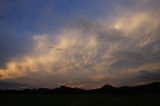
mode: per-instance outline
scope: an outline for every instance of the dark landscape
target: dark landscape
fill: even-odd
[[[104,106],[108,105],[115,106],[119,105],[126,106],[156,106],[160,105],[160,83],[158,82],[154,82],[156,83],[152,83],[145,85],[133,86],[131,87],[125,86],[117,88],[113,87],[110,85],[105,85],[102,87],[97,89],[89,90],[85,90],[77,88],[73,88],[62,86],[60,88],[52,89],[43,88],[35,89],[13,90],[2,90],[0,91],[0,95],[1,105],[4,106],[12,106],[10,105],[19,106],[47,106]]]

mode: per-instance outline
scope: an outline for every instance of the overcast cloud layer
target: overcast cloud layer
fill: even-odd
[[[156,81],[160,81],[160,15],[159,0],[123,0],[111,1],[99,0],[104,4],[103,7],[103,14],[97,14],[94,19],[90,19],[90,17],[80,18],[74,17],[70,18],[70,22],[63,22],[66,24],[62,27],[59,27],[59,31],[49,31],[44,28],[45,32],[41,33],[37,31],[33,32],[25,30],[26,32],[12,32],[13,28],[6,26],[5,18],[3,19],[4,16],[0,16],[0,27],[5,28],[1,31],[0,39],[1,44],[0,47],[1,53],[0,84],[3,86],[0,88],[12,88],[35,87],[57,87],[63,85],[74,87],[87,88],[95,88],[107,83],[117,86],[128,85],[136,85]],[[43,10],[42,16],[50,10],[49,8]],[[111,4],[110,10],[104,10],[107,9],[107,3]],[[53,23],[54,17],[48,19]],[[9,33],[6,33],[5,29],[9,29]],[[90,0],[88,0],[88,6],[90,6]],[[6,10],[5,7],[0,10],[2,11]],[[14,52],[9,53],[14,48]],[[42,26],[39,30],[43,30]],[[23,33],[23,37],[19,35]],[[5,41],[6,35],[8,39]],[[93,0],[92,2],[96,2],[98,1]],[[99,5],[95,8],[100,8]],[[8,0],[8,3],[12,3]],[[71,3],[71,0],[67,1]],[[7,50],[3,49],[7,47]],[[49,2],[54,2],[54,0]],[[79,14],[84,14],[80,13],[76,13]],[[49,25],[45,20],[45,22]]]

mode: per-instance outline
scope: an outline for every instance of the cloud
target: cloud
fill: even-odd
[[[20,81],[8,81],[0,80],[0,89],[25,89],[27,85],[29,88],[29,85],[22,84]]]
[[[159,55],[160,51],[159,47],[160,35],[159,28],[160,28],[158,20],[160,15],[154,15],[158,12],[146,12],[143,8],[139,11],[133,8],[134,13],[129,14],[130,9],[125,13],[118,14],[117,16],[112,15],[113,19],[112,21],[104,18],[100,20],[96,20],[95,22],[84,22],[81,19],[80,22],[85,24],[78,24],[78,26],[73,25],[62,29],[58,33],[48,34],[37,34],[32,37],[32,46],[31,50],[27,52],[22,56],[11,60],[6,63],[5,67],[0,68],[0,77],[1,81],[20,81],[19,84],[24,84],[25,86],[40,87],[56,87],[61,85],[65,85],[75,87],[75,86],[84,88],[97,87],[106,83],[119,86],[120,85],[132,85],[154,81],[159,81],[160,61],[160,57]],[[150,0],[145,1],[141,1],[146,3],[151,2]],[[121,8],[120,12],[124,10]]]

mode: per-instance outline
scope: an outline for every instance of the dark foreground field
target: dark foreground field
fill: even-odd
[[[0,106],[120,106],[118,105],[123,106],[160,106],[160,95],[159,95],[153,94],[155,95],[150,94],[144,95],[146,94],[136,95],[115,95],[97,94],[55,94],[51,95],[47,94],[0,94]]]

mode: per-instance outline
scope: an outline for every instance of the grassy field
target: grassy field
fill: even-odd
[[[143,95],[125,96],[112,95],[98,94],[68,94],[58,95],[36,94],[0,94],[0,106],[120,106],[118,105],[123,106],[160,106],[160,95]]]

